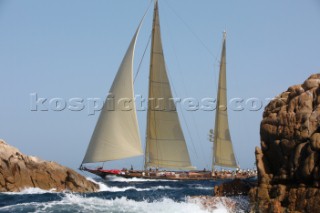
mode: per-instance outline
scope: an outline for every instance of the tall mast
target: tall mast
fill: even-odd
[[[149,87],[148,104],[146,142],[145,159],[145,168],[150,167],[170,168],[179,169],[194,169],[191,164],[189,155],[174,102],[171,90],[169,79],[167,74],[161,39],[160,22],[158,8],[158,1],[156,0],[154,6],[151,49],[150,58],[150,66]]]
[[[151,72],[153,64],[152,63],[152,59],[154,43],[155,31],[156,18],[156,14],[158,9],[158,0],[155,0],[154,3],[154,8],[153,19],[152,30],[151,43],[150,60],[150,65],[149,69]],[[145,152],[144,166],[144,170],[147,170],[147,165],[148,151],[148,145],[147,141],[148,137],[148,133],[149,119],[147,119],[146,137]],[[151,89],[150,84],[151,86],[151,79],[149,75],[148,95],[148,98],[151,93]],[[150,101],[148,99],[148,109],[151,107]],[[148,110],[148,113],[147,117],[150,117],[149,113],[152,111]]]
[[[234,153],[229,129],[227,107],[227,93],[226,70],[226,31],[223,34],[223,42],[221,55],[220,68],[218,88],[217,97],[217,103],[215,121],[214,138],[213,159],[212,166],[212,170],[214,170],[214,166],[217,165],[221,166],[238,168]]]

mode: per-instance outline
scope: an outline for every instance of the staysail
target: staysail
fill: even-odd
[[[143,153],[141,146],[134,96],[133,79],[133,67],[134,51],[137,37],[142,21],[141,22],[132,39],[128,49],[125,55],[109,92],[109,95],[101,112],[85,156],[82,163],[102,162],[126,158],[142,155]]]
[[[228,121],[227,104],[227,94],[226,71],[226,33],[224,33],[223,44],[221,56],[220,69],[218,91],[217,98],[217,102],[215,122],[214,138],[214,142],[213,169],[215,165],[226,167],[239,168],[236,161],[231,139],[230,134]]]
[[[161,39],[159,20],[158,4],[156,0],[155,3],[153,22],[152,39],[150,66],[149,89],[149,97],[147,119],[147,126],[145,158],[145,168],[150,167],[172,168],[179,169],[193,169],[191,163],[184,136],[180,124],[178,116],[173,99],[169,81],[166,70]]]

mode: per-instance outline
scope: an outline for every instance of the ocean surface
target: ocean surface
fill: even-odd
[[[71,213],[82,212],[106,212],[119,213],[117,212],[139,213],[150,212],[155,213],[159,212],[168,213],[181,212],[185,213],[208,212],[232,212],[222,201],[216,204],[216,209],[210,211],[206,210],[198,203],[187,202],[187,196],[212,195],[214,185],[219,184],[219,181],[180,181],[127,179],[115,177],[107,180],[98,178],[90,179],[100,184],[101,192],[83,194],[79,193],[58,193],[51,191],[46,191],[35,188],[30,188],[18,193],[0,193],[0,212],[20,213],[29,212]],[[234,212],[247,212],[248,201],[246,197],[235,197],[237,204],[240,204]]]

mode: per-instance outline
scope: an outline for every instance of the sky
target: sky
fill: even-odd
[[[26,154],[57,162],[66,166],[76,169],[81,163],[97,120],[99,113],[93,111],[93,100],[99,99],[103,100],[107,95],[123,56],[140,21],[150,2],[146,0],[50,0],[34,0],[22,1],[0,0],[0,72],[1,76],[0,91],[0,137]],[[254,164],[254,148],[260,144],[259,131],[263,110],[269,99],[288,89],[290,85],[300,84],[312,74],[320,72],[320,25],[320,2],[316,0],[303,1],[299,0],[270,0],[266,1],[240,0],[159,0],[160,18],[165,57],[169,76],[175,97],[200,99],[216,97],[220,55],[222,43],[222,31],[227,30],[227,75],[229,100],[242,100],[243,111],[229,107],[229,118],[230,130],[237,159],[242,168],[252,168]],[[181,104],[177,107],[193,165],[200,169],[211,166],[212,144],[208,140],[208,133],[214,124],[214,111],[189,111]],[[137,42],[135,62],[135,75],[150,36],[152,19],[152,10],[148,11]],[[147,97],[149,56],[147,51],[134,85],[136,94]],[[106,163],[105,168],[117,168],[128,167],[132,164],[136,168],[142,168],[143,158],[138,157],[119,161]],[[144,146],[146,111],[138,111],[138,117],[142,142]],[[76,97],[84,100],[84,109],[80,111],[70,110],[70,103]],[[65,109],[58,111],[54,104],[58,100],[66,105]],[[45,99],[44,105],[40,102]]]

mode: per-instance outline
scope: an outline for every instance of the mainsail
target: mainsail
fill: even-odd
[[[180,124],[178,116],[173,99],[169,81],[166,70],[161,39],[159,20],[158,4],[156,0],[155,3],[153,22],[152,39],[150,66],[149,89],[149,98],[147,118],[147,126],[145,158],[145,168],[150,167],[172,168],[179,169],[193,169],[191,163],[184,136]]]
[[[227,107],[227,94],[226,71],[226,33],[224,33],[223,44],[221,56],[220,67],[219,81],[217,98],[217,102],[215,122],[214,138],[214,142],[213,169],[215,165],[226,167],[231,167],[238,168],[234,153],[230,135],[229,129]]]
[[[141,146],[134,96],[133,79],[133,67],[134,51],[137,37],[142,21],[141,22],[132,39],[128,49],[124,57],[116,76],[109,93],[113,97],[107,99],[101,112],[85,156],[82,163],[102,162],[126,158],[142,155],[143,153]],[[111,110],[109,106],[114,104],[117,106]]]

